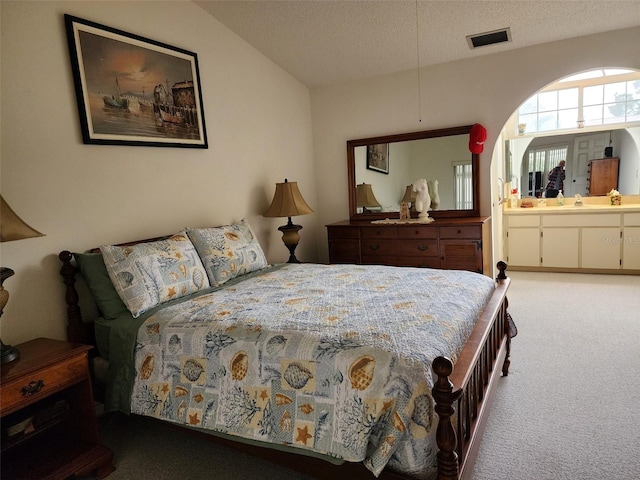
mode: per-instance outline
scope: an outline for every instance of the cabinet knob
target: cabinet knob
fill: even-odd
[[[376,244],[377,245],[370,245],[370,249],[375,251],[379,249],[380,247],[380,246]]]
[[[418,250],[423,251],[429,250],[428,249],[428,245],[418,245],[417,248]]]
[[[21,392],[22,396],[25,397],[30,396],[39,392],[45,385],[44,380],[31,381],[28,385],[22,387]]]

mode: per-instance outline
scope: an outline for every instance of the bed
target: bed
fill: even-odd
[[[459,479],[470,475],[487,412],[492,387],[501,374],[508,375],[510,342],[506,293],[509,283],[504,262],[499,262],[497,280],[470,272],[383,266],[300,264],[268,265],[251,227],[244,221],[232,225],[186,230],[170,236],[117,245],[105,245],[84,253],[60,252],[70,341],[95,344],[95,377],[105,385],[105,409],[152,417],[201,432],[205,431],[226,442],[323,478],[375,478]],[[79,292],[91,295],[99,313],[97,318],[83,319]],[[82,276],[82,289],[75,281]]]

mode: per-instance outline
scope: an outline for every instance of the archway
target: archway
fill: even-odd
[[[623,195],[636,195],[640,193],[640,148],[640,71],[625,69],[595,69],[561,79],[535,93],[516,110],[504,127],[502,136],[505,141],[504,160],[504,179],[507,188],[517,188],[520,196],[540,197],[543,193],[549,170],[560,160],[566,160],[566,194],[589,195],[588,182],[588,161],[605,157],[620,157],[620,182],[616,187]]]
[[[587,184],[588,164],[590,160],[607,156],[616,156],[621,159],[619,163],[619,182],[617,186],[623,195],[640,195],[640,71],[627,69],[617,77],[599,81],[591,74],[599,69],[594,69],[562,78],[533,93],[510,117],[504,125],[494,151],[493,179],[494,197],[499,200],[493,204],[494,234],[494,258],[506,258],[502,217],[504,205],[513,189],[518,189],[517,198],[539,197],[546,184],[549,170],[560,159],[549,154],[557,153],[557,148],[563,146],[567,162],[565,191],[567,195],[588,195]],[[578,116],[574,117],[574,125],[569,127],[565,116],[556,128],[547,128],[541,123],[531,130],[529,122],[523,132],[518,132],[518,125],[521,121],[522,106],[534,98],[540,102],[540,96],[573,87],[578,88],[579,103]],[[592,99],[585,103],[585,97],[594,92],[588,90],[586,96],[584,90],[599,85],[622,83],[630,81],[634,91],[624,94],[625,108],[621,117],[620,102],[601,102],[602,116],[600,120],[594,119],[593,111],[596,103]],[[530,159],[544,155],[548,156],[533,169],[527,163]],[[591,149],[587,153],[578,151],[578,145],[587,141]],[[534,114],[547,113],[554,109],[538,109]],[[615,88],[609,86],[606,93],[613,99],[611,91]],[[556,112],[560,112],[562,108],[556,108]],[[613,110],[604,110],[613,106]],[[606,147],[613,148],[605,152]],[[584,116],[585,109],[589,115]]]

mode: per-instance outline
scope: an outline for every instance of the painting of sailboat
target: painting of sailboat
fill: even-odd
[[[152,102],[147,99],[145,95],[145,89],[143,85],[142,94],[142,98],[138,99],[139,109],[143,111],[152,108]]]
[[[129,108],[129,99],[121,97],[120,92],[120,88],[117,76],[115,80],[116,88],[116,93],[110,97],[108,96],[103,96],[103,102],[106,107],[114,108],[127,109]]]
[[[65,21],[84,143],[92,144],[208,148],[197,57],[195,53],[66,14]]]

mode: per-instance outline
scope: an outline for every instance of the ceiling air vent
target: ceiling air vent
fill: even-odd
[[[466,38],[470,48],[473,49],[480,47],[502,43],[509,42],[511,41],[511,36],[510,27],[498,30],[467,36]]]

